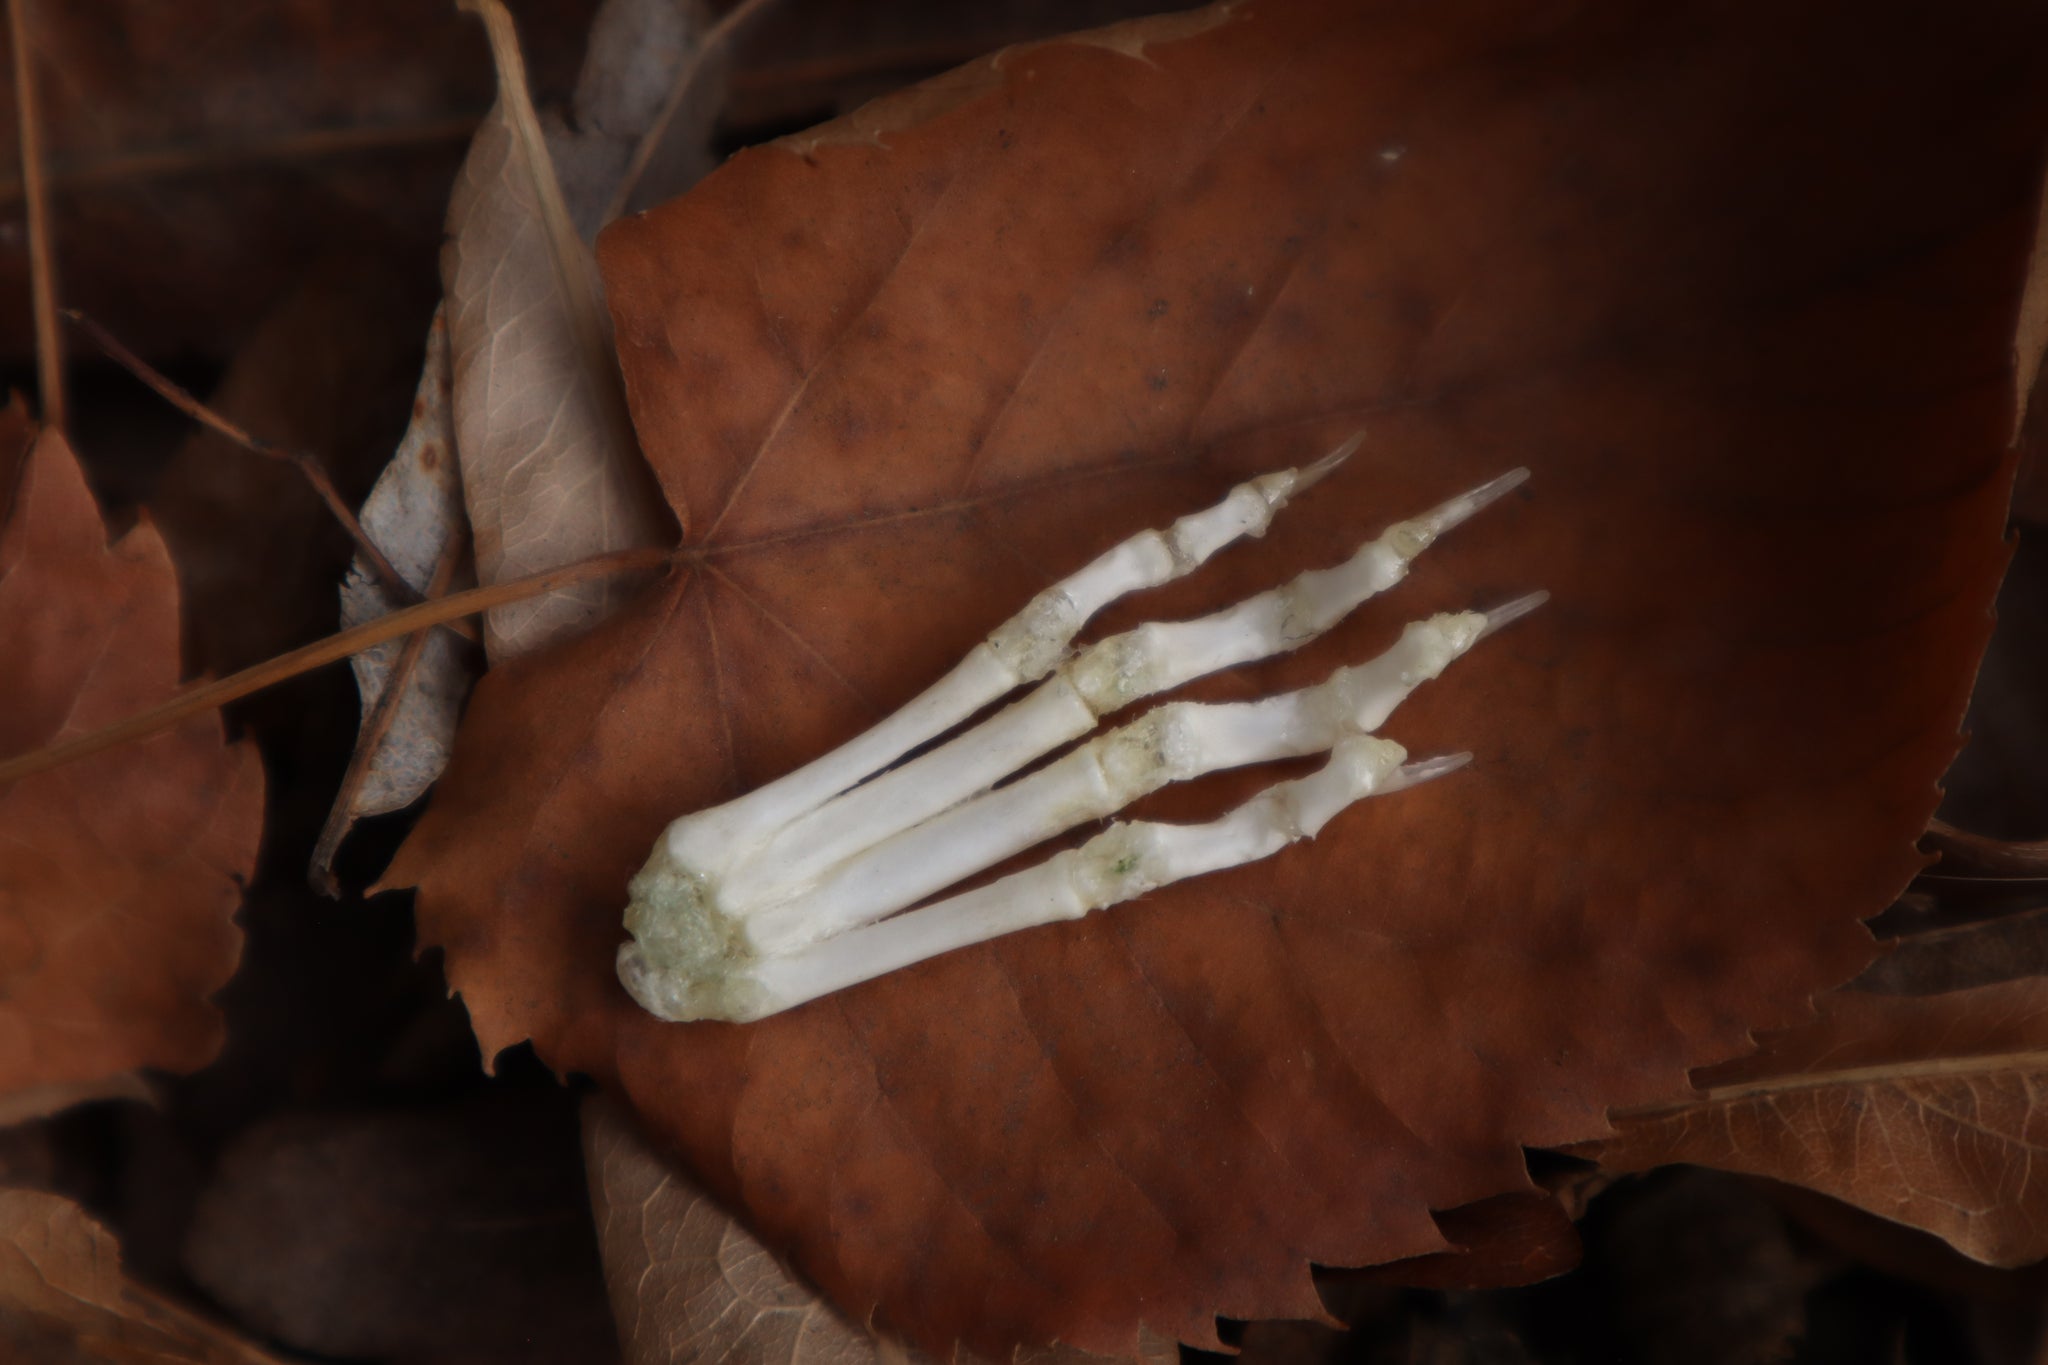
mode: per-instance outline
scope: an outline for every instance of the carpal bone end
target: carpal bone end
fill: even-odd
[[[684,868],[671,853],[669,839],[658,840],[652,856],[630,883],[624,926],[632,938],[618,950],[617,971],[622,984],[637,1003],[660,1019],[676,1022],[716,1018],[743,1021],[771,1012],[752,973],[754,962],[740,930],[716,905],[703,877]]]

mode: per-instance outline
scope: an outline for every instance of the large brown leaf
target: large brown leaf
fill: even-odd
[[[1128,1353],[1140,1325],[1212,1342],[1212,1317],[1314,1314],[1309,1263],[1361,1264],[1445,1249],[1430,1212],[1529,1187],[1518,1148],[1602,1135],[1608,1106],[1657,1101],[1857,970],[1872,951],[1861,925],[1907,882],[1987,629],[2009,470],[2014,317],[2035,199],[2044,21],[2027,9],[1801,3],[1757,17],[1708,6],[1268,3],[1009,54],[797,143],[743,152],[681,201],[613,228],[600,248],[640,438],[686,533],[676,572],[590,637],[487,677],[435,802],[396,865],[488,1051],[530,1035],[549,1062],[619,1082],[649,1124],[849,1311],[933,1345],[1051,1340]],[[662,1025],[629,1005],[611,974],[624,886],[664,821],[787,771],[904,701],[1036,590],[1124,535],[1204,504],[1242,476],[1315,456],[1363,424],[1366,448],[1267,537],[1100,623],[1192,614],[1344,554],[1379,525],[1519,463],[1535,470],[1524,495],[1435,548],[1407,584],[1307,651],[1195,689],[1235,697],[1302,683],[1383,647],[1402,620],[1548,587],[1555,601],[1404,707],[1388,732],[1418,753],[1472,749],[1471,771],[1346,815],[1312,845],[1091,918],[968,950],[754,1026]],[[1171,815],[1217,809],[1265,773],[1152,802]]]
[[[188,1071],[213,1059],[223,1028],[210,998],[232,975],[242,945],[232,917],[254,863],[264,814],[261,767],[252,745],[224,745],[219,717],[208,713],[151,739],[0,786],[0,1093],[56,1094],[146,1065]],[[0,417],[0,756],[11,756],[112,722],[163,700],[178,677],[178,602],[171,564],[160,535],[145,522],[111,545],[77,463],[62,435],[45,429],[22,462],[26,425],[18,406]]]

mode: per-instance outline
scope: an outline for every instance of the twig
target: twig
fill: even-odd
[[[46,170],[53,192],[74,192],[197,175],[220,174],[273,164],[294,164],[309,160],[466,143],[481,122],[481,114],[458,114],[407,125],[376,125],[304,129],[242,142],[160,145],[102,155],[50,158]],[[18,175],[0,175],[0,210],[21,199],[26,189]]]
[[[41,415],[46,423],[61,430],[66,426],[67,411],[61,331],[58,324],[56,271],[51,234],[41,118],[31,47],[30,0],[9,0],[10,42],[12,47],[23,183],[26,195],[28,243]]]
[[[404,606],[421,602],[421,594],[408,583],[371,538],[333,484],[321,461],[309,452],[286,449],[254,435],[212,409],[148,363],[91,318],[77,309],[66,309],[63,314],[82,330],[109,356],[174,407],[231,442],[259,456],[295,467],[348,535],[387,593]],[[473,628],[457,632],[473,642],[477,638]]]
[[[452,595],[397,611],[212,682],[188,688],[154,708],[81,736],[0,763],[0,785],[166,730],[188,717],[217,707],[400,636],[592,579],[663,567],[671,561],[672,551],[662,548],[636,548],[593,557],[546,571]]]
[[[707,30],[686,60],[661,108],[636,145],[618,186],[601,220],[609,223],[623,214],[656,150],[685,102],[709,58],[716,53],[750,20],[773,4],[775,0],[743,0]]]
[[[332,872],[333,861],[355,821],[354,805],[408,692],[414,674],[431,633],[422,629],[409,635],[385,681],[382,691],[361,724],[357,744],[311,858],[307,877],[315,890],[331,898],[339,898],[339,886]],[[461,559],[466,538],[457,527],[443,549],[426,592],[429,601],[443,596]]]
[[[1937,878],[1945,873],[1988,878],[2048,879],[2048,840],[2018,841],[1996,839],[1961,829],[1938,819],[1932,819],[1922,842],[1925,851],[1941,853],[1942,861],[1926,871]]]

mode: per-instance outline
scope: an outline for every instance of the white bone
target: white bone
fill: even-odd
[[[1219,504],[1179,519],[1165,531],[1142,530],[1040,594],[970,651],[951,672],[889,717],[827,755],[733,801],[674,821],[664,835],[678,864],[722,871],[753,853],[763,841],[827,801],[886,768],[1022,684],[1042,678],[1063,660],[1074,637],[1091,617],[1118,598],[1183,577],[1236,539],[1262,536],[1277,513],[1296,494],[1312,486],[1354,453],[1364,438],[1361,431],[1309,466],[1271,472],[1234,486]]]
[[[1087,843],[988,885],[785,955],[757,958],[701,994],[674,1001],[672,1018],[716,1017],[745,1022],[785,1010],[946,952],[1040,925],[1079,917],[1185,879],[1265,859],[1295,840],[1313,837],[1344,808],[1360,800],[1397,791],[1463,766],[1471,755],[1461,754],[1404,765],[1405,753],[1397,743],[1359,735],[1338,743],[1325,767],[1308,776],[1275,784],[1215,822],[1185,826],[1150,822],[1116,823]]]
[[[731,903],[745,914],[738,931],[755,955],[788,951],[897,912],[950,885],[1083,823],[1106,817],[1162,786],[1219,770],[1324,752],[1346,737],[1373,732],[1417,685],[1434,678],[1478,639],[1488,620],[1481,613],[1457,613],[1409,625],[1395,645],[1366,665],[1340,669],[1321,685],[1245,703],[1169,703],[1082,746],[1029,776],[969,800],[840,862],[814,884],[797,888],[771,880],[733,885]]]
[[[1293,650],[1324,633],[1365,601],[1400,582],[1415,558],[1442,534],[1525,481],[1528,472],[1519,468],[1409,521],[1398,522],[1334,568],[1307,571],[1287,583],[1195,621],[1140,626],[1084,649],[1024,698],[953,740],[803,814],[767,840],[752,861],[756,876],[737,869],[724,899],[742,907],[816,878],[841,861],[955,806],[1059,747],[1093,731],[1100,716],[1215,671]]]
[[[1314,571],[1199,620],[1142,626],[1070,655],[1072,638],[1091,615],[1117,597],[1185,575],[1234,539],[1262,534],[1280,506],[1352,452],[1356,438],[1318,463],[1247,481],[1214,507],[1130,538],[1038,597],[910,705],[837,751],[737,801],[672,822],[632,885],[618,974],[639,1003],[664,1019],[753,1019],[970,942],[1115,903],[1176,880],[1266,857],[1292,839],[1311,836],[1345,804],[1450,770],[1464,758],[1405,765],[1400,747],[1371,734],[1411,692],[1475,643],[1544,600],[1537,593],[1489,613],[1449,613],[1410,625],[1387,652],[1311,687],[1242,704],[1167,703],[1006,785],[1002,780],[1094,729],[1101,715],[1219,669],[1285,652],[1321,635],[1366,599],[1398,583],[1424,547],[1527,478],[1520,469],[1387,530],[1338,566]],[[1196,827],[1124,823],[1031,869],[915,911],[915,904],[1075,826],[1109,817],[1147,792],[1213,771],[1328,751],[1333,760],[1312,777],[1277,784],[1222,820]],[[1017,686],[1052,673],[1052,678],[998,714],[909,762],[900,761]]]

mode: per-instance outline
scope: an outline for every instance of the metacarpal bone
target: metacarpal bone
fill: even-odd
[[[1479,638],[1489,619],[1482,612],[1447,613],[1407,626],[1396,644],[1368,663],[1340,669],[1319,685],[1250,702],[1206,704],[1179,701],[1160,706],[1130,724],[1092,740],[1039,771],[962,803],[840,862],[808,887],[793,887],[774,877],[732,883],[723,900],[745,918],[739,930],[755,953],[781,953],[895,913],[944,888],[1080,824],[1109,816],[1164,785],[1224,769],[1314,754],[1377,728],[1415,687],[1435,677]]]
[[[1388,794],[1454,770],[1470,759],[1466,753],[1404,765],[1405,752],[1393,742],[1362,735],[1339,743],[1325,767],[1303,778],[1277,783],[1215,822],[1184,826],[1149,822],[1117,823],[1083,845],[973,891],[860,928],[793,953],[760,958],[697,1004],[738,1022],[763,1017],[956,949],[1047,923],[1081,917],[1181,880],[1261,860],[1296,840],[1313,837],[1344,808],[1367,797]]]
[[[755,863],[771,884],[788,887],[808,881],[852,855],[923,822],[1094,729],[1098,718],[1139,699],[1171,690],[1203,675],[1295,649],[1322,635],[1365,601],[1400,582],[1412,561],[1437,538],[1527,480],[1527,469],[1516,469],[1411,519],[1394,524],[1336,567],[1306,571],[1289,582],[1199,619],[1173,623],[1148,623],[1089,646],[1060,666],[1049,681],[958,738],[842,794],[770,835]],[[740,870],[731,886],[742,900],[756,897],[761,880]]]
[[[1147,624],[1074,653],[1071,641],[1090,615],[1120,596],[1187,574],[1232,540],[1262,534],[1279,507],[1352,451],[1355,440],[1314,465],[1250,479],[1214,506],[1128,539],[1038,596],[910,705],[836,751],[736,801],[672,822],[631,887],[618,974],[636,1000],[663,1019],[753,1019],[963,944],[1113,904],[1180,879],[1265,858],[1292,839],[1311,837],[1346,804],[1450,771],[1464,756],[1404,765],[1401,747],[1372,734],[1409,693],[1483,638],[1544,600],[1538,593],[1487,613],[1448,613],[1409,625],[1389,650],[1311,687],[1246,703],[1167,702],[1026,774],[1012,776],[1095,729],[1102,715],[1215,670],[1289,651],[1322,634],[1368,598],[1399,583],[1423,548],[1525,479],[1520,469],[1387,530],[1339,565],[1316,570],[1198,620]],[[1221,820],[1193,827],[1117,822],[1083,845],[973,891],[910,908],[1012,856],[1085,823],[1107,819],[1150,791],[1219,770],[1324,752],[1332,758],[1316,775],[1274,785]],[[1021,683],[1046,681],[994,716],[904,762]]]
[[[1064,659],[1075,635],[1094,614],[1125,595],[1163,584],[1191,572],[1224,547],[1243,537],[1260,537],[1291,498],[1315,484],[1355,452],[1364,438],[1361,431],[1309,466],[1270,472],[1234,486],[1220,503],[1181,518],[1164,531],[1140,531],[1043,592],[971,650],[952,671],[892,715],[827,755],[726,804],[673,821],[664,835],[676,863],[719,873],[754,853],[768,838],[835,796],[864,781],[1024,683],[1042,678]]]

